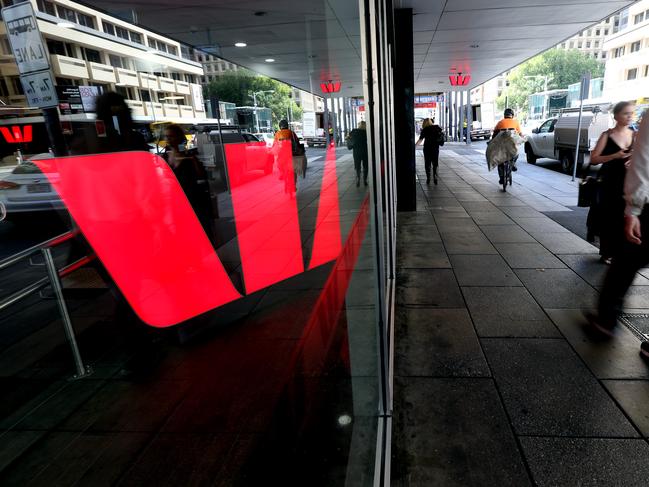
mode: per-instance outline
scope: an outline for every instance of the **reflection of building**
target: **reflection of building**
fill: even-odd
[[[590,81],[588,94],[584,101],[587,104],[591,104],[606,101],[602,99],[603,95],[604,78],[595,78]],[[578,107],[580,103],[580,98],[581,82],[568,85],[568,94],[567,107]]]
[[[568,89],[558,89],[556,90],[550,90],[533,94],[529,96],[529,120],[541,120],[558,114],[561,109],[567,107],[568,93]]]
[[[238,65],[234,64],[210,54],[195,49],[194,54],[194,61],[201,63],[204,71],[204,75],[200,77],[200,81],[202,84],[206,84],[217,79],[221,75],[227,72],[237,72],[240,68]]]
[[[556,46],[556,48],[565,50],[576,49],[596,59],[606,60],[607,54],[604,45],[606,37],[615,33],[620,27],[620,14],[616,14],[580,32],[576,35]]]
[[[251,132],[272,132],[272,113],[271,109],[263,107],[256,107],[247,106],[243,107],[236,107],[237,120],[234,121],[241,127],[241,130]]]
[[[604,98],[611,102],[616,102],[622,100],[635,100],[649,95],[649,0],[643,0],[626,9],[620,16],[625,20],[619,24],[621,30],[607,39],[605,47],[609,53],[606,65],[604,88]]]
[[[38,19],[38,26],[47,45],[57,86],[92,86],[119,92],[125,96],[136,120],[184,119],[205,118],[200,85],[196,84],[203,71],[200,65],[190,59],[191,50],[175,41],[104,13],[67,0],[52,1],[40,0],[32,2]],[[0,96],[5,104],[23,106],[26,101],[9,45],[5,26],[1,23],[0,32]],[[87,118],[83,113],[70,116],[77,119]]]

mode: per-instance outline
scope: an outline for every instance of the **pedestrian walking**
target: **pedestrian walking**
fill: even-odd
[[[601,135],[594,149],[591,153],[590,164],[602,166],[598,174],[600,182],[597,200],[589,212],[588,222],[590,235],[600,235],[600,253],[602,263],[610,264],[619,254],[624,240],[624,181],[626,169],[631,153],[634,132],[630,127],[633,119],[634,105],[629,102],[620,102],[615,105],[613,112],[616,123],[614,128],[608,130]]]
[[[438,185],[437,176],[437,172],[439,161],[439,152],[440,148],[444,143],[444,135],[440,126],[435,124],[430,118],[426,118],[422,125],[422,130],[416,146],[420,145],[423,141],[424,146],[423,150],[424,154],[425,168],[427,178],[426,183],[430,184],[431,169],[432,168],[434,184]]]
[[[298,174],[305,176],[306,168],[306,158],[304,148],[295,132],[289,128],[288,121],[283,119],[279,123],[279,129],[275,134],[274,139],[273,152],[276,158],[277,166],[280,172],[280,176],[284,181],[284,191],[293,198],[296,192],[297,178]],[[286,146],[291,150],[285,153],[282,148]]]
[[[623,234],[625,238],[621,247],[621,251],[613,261],[606,277],[599,301],[597,314],[589,314],[588,318],[591,325],[605,335],[612,336],[618,316],[622,309],[625,296],[638,270],[649,264],[649,120],[645,117],[640,127],[634,143],[633,156],[627,171],[624,183],[624,196],[625,202]],[[649,345],[643,342],[641,352],[649,358]]]
[[[357,128],[353,129],[348,136],[347,145],[348,149],[353,150],[354,165],[356,173],[356,187],[360,187],[361,170],[362,168],[364,185],[368,187],[368,156],[367,141],[366,122],[361,121]]]

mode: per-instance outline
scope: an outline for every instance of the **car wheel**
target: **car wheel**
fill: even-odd
[[[538,158],[535,155],[532,148],[529,144],[525,144],[525,150],[527,163],[532,164],[536,164]]]
[[[572,174],[573,170],[574,158],[572,153],[568,151],[562,153],[560,161],[561,163],[562,171],[566,174]]]

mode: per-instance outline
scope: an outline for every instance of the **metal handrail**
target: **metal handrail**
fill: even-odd
[[[0,261],[0,271],[38,253],[43,255],[48,276],[30,284],[0,301],[0,311],[39,291],[49,285],[54,292],[64,327],[64,331],[71,348],[77,373],[72,378],[83,378],[93,373],[90,367],[84,366],[79,350],[71,320],[63,294],[60,279],[91,262],[96,258],[94,253],[83,257],[61,269],[57,270],[52,253],[52,248],[74,238],[80,233],[77,229],[60,235],[35,246],[29,248]]]

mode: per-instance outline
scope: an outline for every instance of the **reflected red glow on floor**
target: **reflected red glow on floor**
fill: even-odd
[[[251,167],[264,166],[255,158],[264,157],[260,152],[252,157],[247,144],[225,144],[228,173],[240,175],[231,184],[232,201],[246,292],[251,293],[296,275],[304,271],[297,203],[295,198],[294,171],[292,163],[291,144],[287,142],[281,146],[276,164],[271,174],[254,177],[246,176],[256,170]]]
[[[342,249],[340,223],[340,209],[339,204],[335,146],[332,144],[327,150],[324,171],[317,216],[314,243],[309,270],[337,258],[340,254]]]
[[[144,152],[123,152],[118,153],[51,159],[34,161],[47,177],[61,197],[81,231],[134,310],[144,322],[157,327],[171,326],[241,297],[232,284],[176,178],[167,164],[160,157]]]

